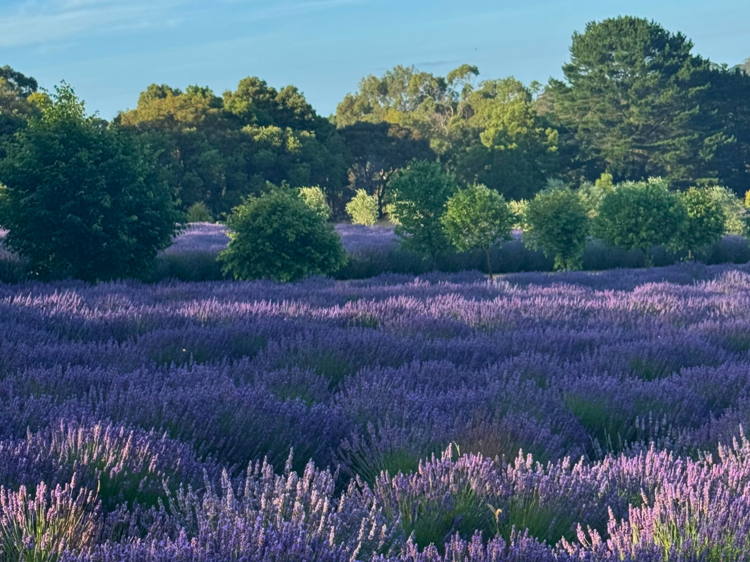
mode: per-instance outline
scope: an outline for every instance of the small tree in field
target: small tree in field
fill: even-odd
[[[533,249],[541,249],[547,257],[554,256],[554,270],[575,270],[581,268],[587,238],[589,231],[589,216],[579,194],[567,188],[554,188],[539,192],[528,204],[525,223],[524,242]]]
[[[676,245],[679,249],[688,250],[688,259],[693,259],[695,251],[703,247],[714,243],[720,239],[725,231],[726,216],[721,205],[708,189],[692,187],[680,195],[681,200],[687,214],[687,218],[684,222],[677,236]]]
[[[594,234],[608,244],[634,250],[642,250],[645,254],[645,261],[647,268],[652,265],[650,249],[659,244],[671,246],[675,244],[687,218],[685,207],[677,194],[670,191],[666,181],[656,178],[645,182],[629,182],[621,184],[603,198],[594,222]]]
[[[490,250],[497,241],[510,239],[510,233],[515,218],[503,196],[483,185],[472,185],[455,193],[448,201],[446,211],[442,218],[442,223],[449,241],[460,251],[464,252],[480,248],[486,255],[488,275],[492,275],[492,263]]]
[[[188,223],[211,223],[214,221],[214,217],[204,202],[200,201],[191,205],[187,210],[186,217]]]
[[[443,230],[441,219],[445,211],[448,200],[458,188],[454,175],[444,173],[439,163],[423,161],[415,161],[391,183],[393,202],[392,212],[397,222],[395,232],[401,239],[402,247],[429,256],[434,268],[437,264],[437,256],[450,250],[451,246]]]
[[[319,214],[324,220],[328,220],[331,216],[332,212],[326,198],[325,194],[320,187],[314,186],[316,187],[303,187],[299,189],[300,196],[305,203]]]
[[[364,189],[358,189],[355,196],[346,206],[346,213],[351,217],[352,224],[356,224],[368,226],[373,226],[377,221],[379,212],[378,207],[378,201],[376,197],[368,195]]]
[[[95,116],[87,116],[83,104],[68,85],[63,85],[40,106],[40,113],[7,146],[7,155],[0,163],[0,179],[6,186],[2,196],[0,224],[9,230],[4,244],[29,260],[31,272],[42,277],[72,277],[92,281],[139,276],[151,267],[159,250],[168,246],[182,217],[174,208],[171,188],[158,179],[153,151],[133,137],[115,128],[107,127]]]
[[[327,223],[319,213],[310,207],[290,187],[275,188],[259,197],[250,197],[241,205],[235,208],[226,221],[230,231],[230,244],[218,257],[224,264],[224,271],[233,275],[235,279],[266,279],[285,282],[296,281],[311,275],[333,273],[344,264],[346,256],[339,236],[331,225]]]

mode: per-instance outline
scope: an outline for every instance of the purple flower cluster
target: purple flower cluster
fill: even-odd
[[[490,281],[475,273],[413,277],[393,275],[340,283],[318,277],[293,286],[270,283],[114,283],[92,286],[76,282],[0,285],[0,556],[4,559],[79,561],[286,561],[299,560],[396,562],[499,561],[742,561],[750,557],[750,446],[741,429],[750,423],[750,267],[683,265],[660,269],[562,274],[518,274]]]

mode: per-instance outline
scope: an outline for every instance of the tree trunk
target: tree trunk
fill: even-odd
[[[492,278],[493,273],[492,271],[492,267],[490,250],[488,247],[485,251],[487,263],[487,271],[490,278]]]

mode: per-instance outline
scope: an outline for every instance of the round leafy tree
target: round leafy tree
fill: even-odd
[[[451,246],[443,230],[441,219],[446,209],[447,201],[459,187],[453,175],[444,173],[439,163],[423,161],[415,161],[392,182],[391,187],[393,199],[392,212],[397,224],[395,232],[401,239],[401,243],[405,248],[428,256],[432,259],[433,268],[436,264],[437,256],[449,250]]]
[[[674,246],[687,218],[685,207],[677,194],[669,190],[667,182],[658,178],[653,178],[646,182],[629,182],[620,184],[603,198],[594,222],[594,234],[608,244],[634,250],[638,249],[644,252],[647,267],[652,265],[650,251],[654,246],[661,245]]]
[[[224,271],[233,275],[235,279],[265,279],[286,282],[297,281],[311,275],[332,273],[344,264],[346,257],[340,238],[331,225],[327,223],[320,213],[306,204],[296,191],[285,187],[277,187],[258,197],[251,197],[234,209],[227,220],[231,242],[218,258],[224,263]]]
[[[727,219],[721,204],[709,189],[693,187],[680,194],[687,216],[677,237],[677,244],[680,249],[688,250],[688,258],[693,259],[695,251],[719,240],[724,233]]]
[[[139,276],[152,265],[159,250],[169,245],[181,215],[174,208],[171,189],[157,178],[152,151],[128,134],[106,126],[95,116],[87,116],[83,104],[69,86],[63,84],[41,107],[41,113],[7,145],[7,157],[0,162],[0,181],[5,184],[0,222],[9,231],[4,244],[29,260],[31,273],[44,277],[72,277],[90,281]]]
[[[492,263],[490,250],[497,241],[510,239],[510,234],[515,218],[504,198],[497,192],[480,184],[470,186],[455,193],[448,201],[446,211],[442,218],[442,223],[448,238],[459,251],[469,251],[475,249],[481,249],[486,255],[488,275],[492,275]]]
[[[367,194],[364,189],[358,189],[355,196],[346,206],[346,212],[350,217],[353,224],[372,226],[377,222],[379,212],[378,209],[378,202],[376,198]]]
[[[324,220],[328,220],[331,216],[332,212],[331,208],[328,203],[324,191],[319,187],[316,186],[312,187],[303,187],[299,189],[299,195],[305,203],[319,214]]]
[[[554,188],[540,192],[528,204],[525,216],[524,242],[531,247],[540,249],[548,256],[554,256],[554,269],[559,270],[571,270],[580,269],[589,230],[589,216],[579,194],[567,188]]]

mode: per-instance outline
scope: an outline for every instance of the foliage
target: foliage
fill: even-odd
[[[241,205],[235,208],[227,220],[231,242],[218,258],[224,263],[224,271],[233,275],[235,279],[268,279],[285,282],[299,280],[310,275],[329,274],[337,270],[345,261],[345,254],[338,235],[319,213],[310,207],[290,187],[275,188],[259,197],[250,197]]]
[[[646,255],[646,264],[650,265],[650,249],[658,245],[674,245],[684,226],[687,216],[685,208],[677,194],[670,191],[667,182],[659,178],[652,178],[645,182],[625,182],[604,197],[599,208],[599,212],[594,222],[594,235],[610,245],[642,250]]]
[[[370,195],[363,189],[358,189],[354,197],[346,206],[346,211],[351,219],[352,224],[356,224],[368,226],[372,226],[377,222],[378,216],[378,202],[376,198]]]
[[[514,217],[514,221],[512,227],[513,229],[522,230],[525,228],[525,217],[528,206],[528,200],[524,199],[512,200],[508,202],[509,208]]]
[[[349,164],[350,187],[355,190],[363,189],[368,194],[377,198],[379,216],[383,215],[389,194],[388,185],[398,172],[414,159],[425,160],[435,160],[435,154],[430,148],[428,141],[420,137],[417,131],[396,124],[384,123],[372,123],[363,121],[354,123],[339,130],[346,145]]]
[[[0,162],[0,177],[7,187],[0,221],[9,231],[5,241],[8,247],[30,260],[30,270],[40,276],[69,276],[91,281],[140,276],[153,265],[157,252],[169,245],[180,217],[174,209],[169,187],[156,176],[151,153],[143,143],[117,130],[103,127],[96,117],[86,115],[83,104],[68,85],[60,86],[38,118],[33,119],[7,148],[7,157]]]
[[[235,91],[226,93],[222,100],[208,88],[191,86],[184,91],[166,86],[151,85],[141,94],[136,109],[119,114],[115,122],[148,138],[159,148],[159,161],[164,174],[185,209],[197,201],[204,201],[214,216],[223,216],[245,196],[261,194],[268,182],[278,185],[286,181],[291,187],[319,185],[329,197],[339,197],[346,182],[346,165],[345,148],[333,125],[317,115],[298,90],[290,86],[277,90],[258,78],[246,78],[241,81]]]
[[[748,236],[748,213],[747,208],[743,205],[743,201],[730,190],[724,187],[718,186],[713,186],[706,189],[711,198],[713,198],[723,211],[725,218],[725,234],[744,236]]]
[[[554,256],[554,270],[569,270],[580,269],[589,231],[589,217],[578,193],[567,188],[558,187],[540,192],[528,204],[525,216],[524,242],[531,247],[543,250],[546,256]]]
[[[692,187],[679,195],[687,215],[687,220],[684,221],[681,229],[677,236],[677,247],[688,251],[689,258],[693,257],[696,250],[717,242],[726,231],[726,216],[721,204],[708,189]]]
[[[490,248],[500,240],[509,240],[513,221],[515,217],[502,196],[496,192],[489,189],[485,186],[476,184],[460,190],[453,194],[448,201],[445,213],[441,220],[448,240],[460,251],[464,252],[476,249],[481,249],[486,253],[488,274],[492,276],[492,265],[490,253]]]
[[[188,223],[213,223],[214,218],[207,206],[203,201],[198,201],[189,207],[186,213],[186,218]]]
[[[326,220],[330,218],[332,213],[331,209],[326,199],[325,193],[318,187],[303,187],[299,189],[300,195],[304,202]]]
[[[454,175],[444,173],[439,163],[415,161],[392,182],[393,198],[393,214],[398,222],[395,233],[401,238],[401,244],[405,248],[430,257],[435,267],[437,256],[449,250],[451,245],[445,236],[441,222],[448,200],[458,188]]]
[[[588,24],[584,33],[575,33],[572,40],[570,62],[563,66],[564,82],[553,80],[549,86],[554,120],[573,132],[583,152],[601,160],[616,179],[639,179],[651,176],[664,176],[675,182],[696,181],[704,176],[707,153],[726,140],[712,114],[701,110],[701,102],[710,96],[709,61],[692,54],[692,43],[682,34],[672,34],[654,22],[632,17],[618,17]]]
[[[512,199],[529,198],[545,187],[547,178],[555,175],[559,167],[557,152],[558,132],[549,127],[537,113],[531,90],[513,78],[484,81],[480,88],[470,94],[466,102],[466,110],[472,117],[455,125],[451,164],[458,178],[467,183],[475,182],[482,183]]]

